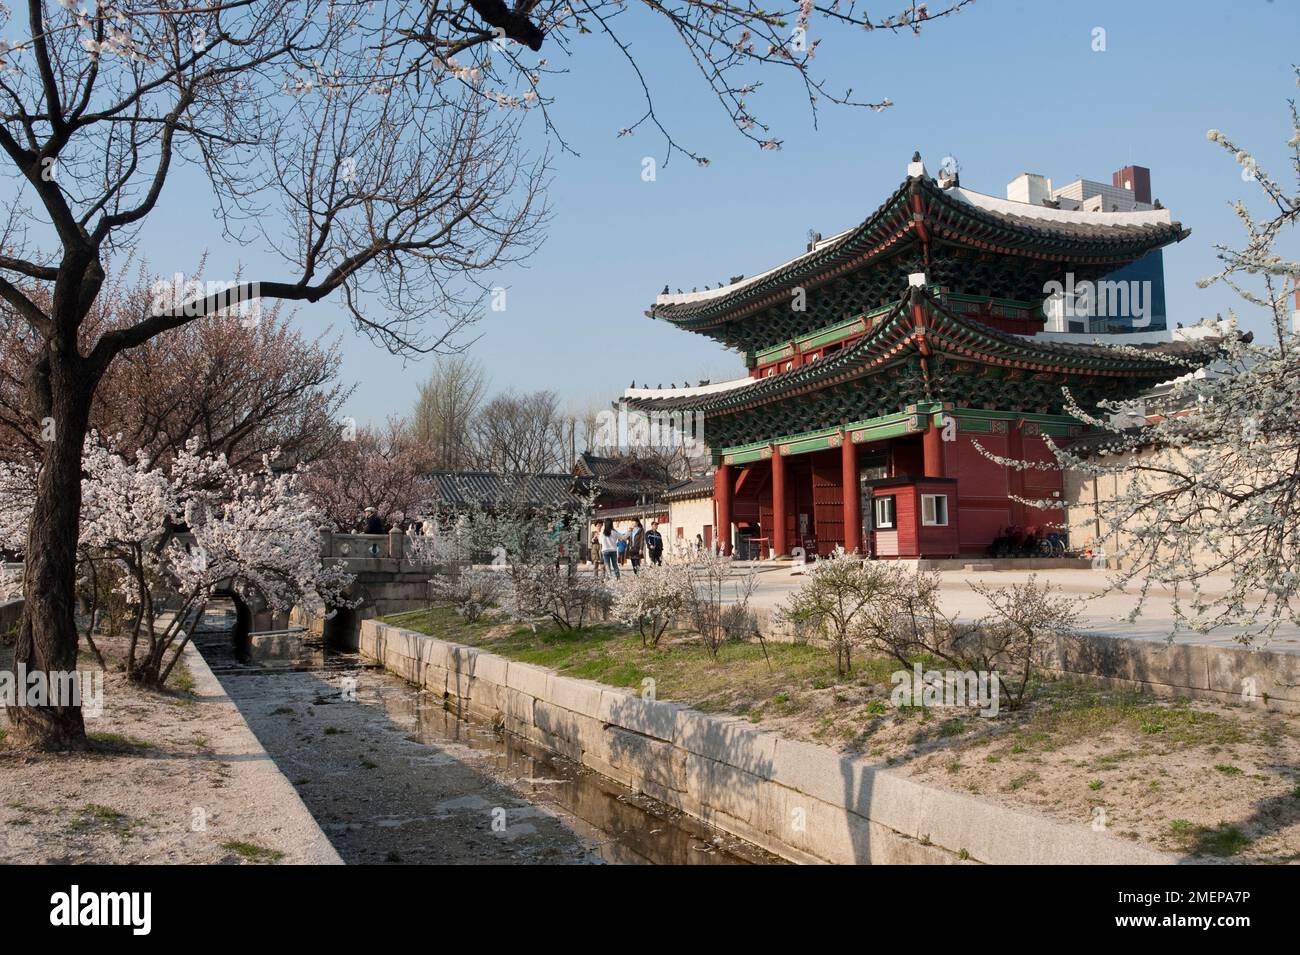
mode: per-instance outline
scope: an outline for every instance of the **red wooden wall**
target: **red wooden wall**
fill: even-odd
[[[844,545],[842,470],[839,450],[832,452],[820,452],[810,455],[813,511],[818,554],[825,555],[832,553],[836,547]]]

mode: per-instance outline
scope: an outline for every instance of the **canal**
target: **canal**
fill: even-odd
[[[484,723],[459,717],[435,696],[396,677],[354,653],[332,650],[315,641],[298,644],[271,657],[252,659],[247,646],[236,646],[234,610],[217,604],[210,608],[195,635],[196,645],[270,755],[290,781],[346,863],[439,864],[494,863],[539,864],[690,864],[723,865],[778,863],[782,860],[566,759]]]

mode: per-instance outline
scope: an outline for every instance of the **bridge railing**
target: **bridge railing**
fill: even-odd
[[[352,558],[390,558],[401,559],[404,554],[404,533],[399,530],[393,530],[385,534],[372,534],[338,533],[324,530],[321,535],[321,558],[347,559]]]

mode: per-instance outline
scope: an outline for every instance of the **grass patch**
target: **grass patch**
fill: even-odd
[[[1007,783],[1006,790],[1011,791],[1015,791],[1023,788],[1030,783],[1040,779],[1039,773],[1031,770],[1021,774],[1013,778]]]
[[[1169,831],[1174,841],[1182,851],[1195,855],[1208,855],[1218,857],[1231,857],[1241,852],[1251,844],[1252,840],[1238,828],[1221,822],[1217,827],[1211,827],[1195,824],[1185,819],[1175,819],[1169,825]]]
[[[1239,776],[1243,774],[1243,770],[1238,767],[1228,764],[1216,764],[1214,768],[1216,771],[1226,776]]]
[[[1188,701],[1181,700],[1171,704],[1128,691],[1109,691],[1084,684],[1061,681],[1044,684],[1028,726],[1030,733],[1039,733],[1057,745],[1086,738],[1095,739],[1123,729],[1140,735],[1159,736],[1163,742],[1189,746],[1227,746],[1246,742],[1246,732],[1237,722],[1212,712],[1192,708]]]
[[[222,848],[235,853],[246,861],[254,863],[272,864],[280,861],[285,856],[282,852],[264,847],[250,842],[235,840],[231,840],[221,844]]]
[[[6,807],[17,811],[28,812],[36,812],[40,811],[38,807],[35,807],[17,800],[13,800],[5,803]]]
[[[70,832],[86,832],[96,830],[106,830],[128,838],[132,830],[143,824],[142,820],[134,818],[125,813],[102,804],[88,803],[81,807],[77,812],[76,818],[69,822],[67,827]]]
[[[103,745],[121,749],[150,749],[153,745],[147,741],[129,735],[112,732],[96,732],[87,734],[88,738],[92,741]]]
[[[951,738],[962,734],[964,730],[964,722],[958,719],[951,719],[944,722],[939,726],[937,734],[939,738]]]
[[[179,692],[188,694],[192,692],[195,686],[195,681],[192,673],[183,659],[177,661],[167,681],[167,686]]]
[[[605,624],[567,631],[540,624],[535,628],[482,619],[469,624],[448,608],[436,607],[429,611],[384,621],[413,630],[481,648],[513,660],[548,667],[567,676],[591,680],[613,686],[639,688],[652,678],[657,699],[688,700],[703,711],[745,713],[757,720],[762,702],[774,703],[789,712],[800,705],[798,688],[810,686],[828,688],[838,683],[833,657],[822,649],[796,644],[768,644],[766,657],[760,644],[740,641],[724,643],[715,659],[699,639],[669,633],[658,648],[642,647],[639,634]],[[867,675],[872,668],[863,662],[855,676]],[[889,672],[898,667],[889,663]]]

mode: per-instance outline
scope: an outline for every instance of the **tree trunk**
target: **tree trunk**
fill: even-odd
[[[70,353],[51,344],[31,383],[33,413],[46,430],[54,429],[42,459],[25,556],[24,587],[25,606],[17,637],[15,664],[26,666],[27,672],[76,672],[79,634],[75,622],[77,549],[81,500],[82,453],[93,391],[93,376],[73,345]],[[46,706],[25,706],[20,698],[19,705],[8,710],[12,742],[19,747],[48,751],[86,748],[86,735],[80,706],[68,705],[70,701],[49,699]]]

